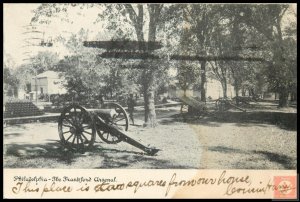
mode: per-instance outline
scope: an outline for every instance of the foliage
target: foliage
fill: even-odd
[[[49,51],[41,51],[36,55],[30,59],[30,65],[31,63],[33,67],[37,72],[37,74],[41,73],[48,70],[55,70],[56,68],[57,63],[59,62],[59,58],[57,53],[53,53]]]
[[[17,87],[19,83],[19,79],[13,74],[10,68],[4,67],[3,72],[3,83],[12,87]]]
[[[282,24],[282,20],[285,14],[291,6],[287,4],[274,4],[266,6],[253,5],[245,8],[243,12],[243,19],[247,25],[256,29],[260,33],[261,33],[266,40],[269,48],[267,51],[271,52],[272,58],[268,65],[267,65],[264,73],[267,77],[268,83],[270,84],[270,88],[276,92],[280,93],[279,103],[279,107],[283,107],[287,105],[288,94],[291,90],[290,91],[291,86],[295,86],[297,85],[295,81],[296,79],[296,59],[295,54],[290,53],[296,53],[296,49],[295,32],[291,30],[295,30],[295,24],[291,23],[290,26],[283,28]],[[286,40],[285,37],[291,38]]]
[[[50,23],[49,17],[58,17],[65,21],[71,21],[66,14],[74,8],[80,8],[82,13],[90,9],[98,9],[98,15],[94,23],[101,23],[106,31],[113,40],[161,41],[165,47],[153,53],[160,55],[164,53],[185,55],[218,56],[223,55],[236,56],[259,57],[265,59],[265,62],[229,61],[222,61],[218,60],[209,62],[211,68],[207,69],[207,61],[199,61],[200,65],[195,65],[191,62],[182,63],[178,69],[180,85],[185,86],[199,83],[200,89],[205,98],[204,84],[206,80],[206,76],[210,74],[221,82],[225,90],[228,83],[232,83],[237,91],[242,88],[247,88],[256,93],[262,93],[268,86],[270,90],[281,93],[280,100],[287,99],[287,92],[294,92],[297,86],[296,73],[296,62],[297,58],[296,51],[297,44],[296,39],[296,20],[292,21],[288,24],[283,26],[283,18],[289,12],[294,19],[295,17],[288,4],[272,4],[268,5],[256,4],[241,5],[237,4],[217,4],[213,5],[203,4],[74,4],[44,4],[35,10],[35,16],[31,22]],[[138,61],[130,62],[119,59],[112,61],[97,58],[94,50],[82,47],[82,41],[87,39],[88,31],[82,30],[64,42],[71,55],[62,60],[56,68],[65,71],[71,90],[90,94],[97,92],[115,94],[129,91],[133,86],[135,90],[142,92],[146,95],[151,91],[157,90],[162,92],[167,83],[164,79],[168,61],[163,57],[157,61]],[[131,65],[142,67],[139,69],[131,70],[119,67]],[[54,68],[51,64],[46,64],[47,68]],[[286,104],[281,101],[280,106]],[[145,102],[145,106],[150,102]]]

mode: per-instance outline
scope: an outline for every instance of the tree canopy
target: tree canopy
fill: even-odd
[[[289,24],[285,18],[289,15],[291,19],[296,18],[289,4],[248,4],[244,5],[236,4],[99,4],[43,4],[34,11],[35,15],[31,23],[50,24],[54,18],[60,19],[66,22],[75,23],[67,16],[72,9],[77,8],[76,12],[83,15],[91,9],[97,13],[93,23],[101,25],[101,30],[94,40],[101,39],[103,33],[109,33],[110,40],[119,41],[160,42],[163,46],[156,50],[148,48],[148,53],[160,56],[155,60],[147,59],[143,60],[117,59],[112,60],[98,57],[104,51],[97,49],[84,47],[84,41],[89,40],[89,30],[82,29],[77,33],[72,33],[69,38],[56,39],[65,46],[69,53],[63,59],[59,59],[57,55],[49,52],[38,53],[32,60],[35,69],[40,72],[50,69],[65,72],[70,92],[83,92],[92,95],[96,92],[107,94],[127,93],[132,89],[144,94],[145,110],[145,122],[153,121],[155,125],[155,109],[152,105],[155,95],[167,85],[167,81],[163,82],[168,68],[175,65],[167,59],[172,55],[178,55],[177,60],[182,62],[177,63],[179,83],[183,89],[190,85],[195,85],[201,93],[201,99],[205,101],[206,97],[204,85],[208,76],[219,80],[223,88],[224,96],[226,96],[227,83],[235,86],[237,97],[240,90],[246,88],[256,93],[261,93],[267,89],[281,94],[279,106],[286,106],[288,93],[294,92],[297,86],[296,21],[292,19]],[[239,58],[239,61],[225,60],[229,58]],[[192,59],[192,57],[199,62],[197,66]]]

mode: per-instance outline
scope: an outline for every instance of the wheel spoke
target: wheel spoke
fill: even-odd
[[[73,118],[75,117],[73,112],[72,115],[70,111],[70,116],[69,117],[72,121],[73,125],[78,125],[77,121],[75,121],[77,120]]]
[[[74,125],[74,123],[68,119],[67,118],[66,116],[64,120],[71,124],[72,125]]]
[[[92,123],[93,119],[88,111],[84,108],[77,104],[74,104],[64,110],[59,121],[59,131],[61,141],[70,149],[74,151],[80,152],[85,150],[87,146],[92,145],[94,141],[95,129],[96,129],[93,122]]]
[[[89,125],[81,127],[82,129],[86,128],[91,129],[91,125]]]
[[[76,137],[76,142],[77,142],[76,146],[76,150],[79,151],[79,139],[77,135]]]
[[[92,133],[86,131],[82,131],[82,132],[92,135]]]
[[[83,148],[84,148],[84,142],[81,136],[81,134],[79,137]]]
[[[86,136],[82,133],[80,134],[85,138],[88,143],[89,141]]]
[[[76,136],[75,134],[74,137],[72,141],[73,146],[74,145]]]
[[[72,132],[71,135],[65,140],[67,141],[74,135]]]

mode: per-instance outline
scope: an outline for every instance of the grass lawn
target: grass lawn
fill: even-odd
[[[183,116],[179,111],[180,107],[174,107],[157,109],[157,113],[159,125],[155,128],[142,128],[143,112],[138,110],[135,115],[137,126],[131,126],[127,134],[147,146],[153,146],[161,150],[154,156],[147,156],[140,150],[126,143],[108,144],[101,142],[98,136],[92,150],[83,154],[69,152],[60,146],[56,122],[22,124],[9,126],[4,129],[4,167],[9,168],[116,168],[170,169],[172,168],[195,169],[199,168],[204,169],[296,169],[297,160],[296,151],[296,141],[297,131],[296,120],[297,114],[295,108],[277,109],[275,105],[263,103],[258,103],[247,109],[246,113],[233,110],[221,113],[216,113],[200,117]]]

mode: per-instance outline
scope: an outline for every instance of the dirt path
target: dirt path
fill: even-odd
[[[297,160],[296,153],[296,132],[292,131],[288,131],[265,124],[259,124],[246,126],[236,127],[236,124],[230,123],[225,123],[221,125],[217,125],[213,126],[214,122],[209,125],[191,125],[198,135],[203,151],[200,168],[203,169],[296,169]]]

